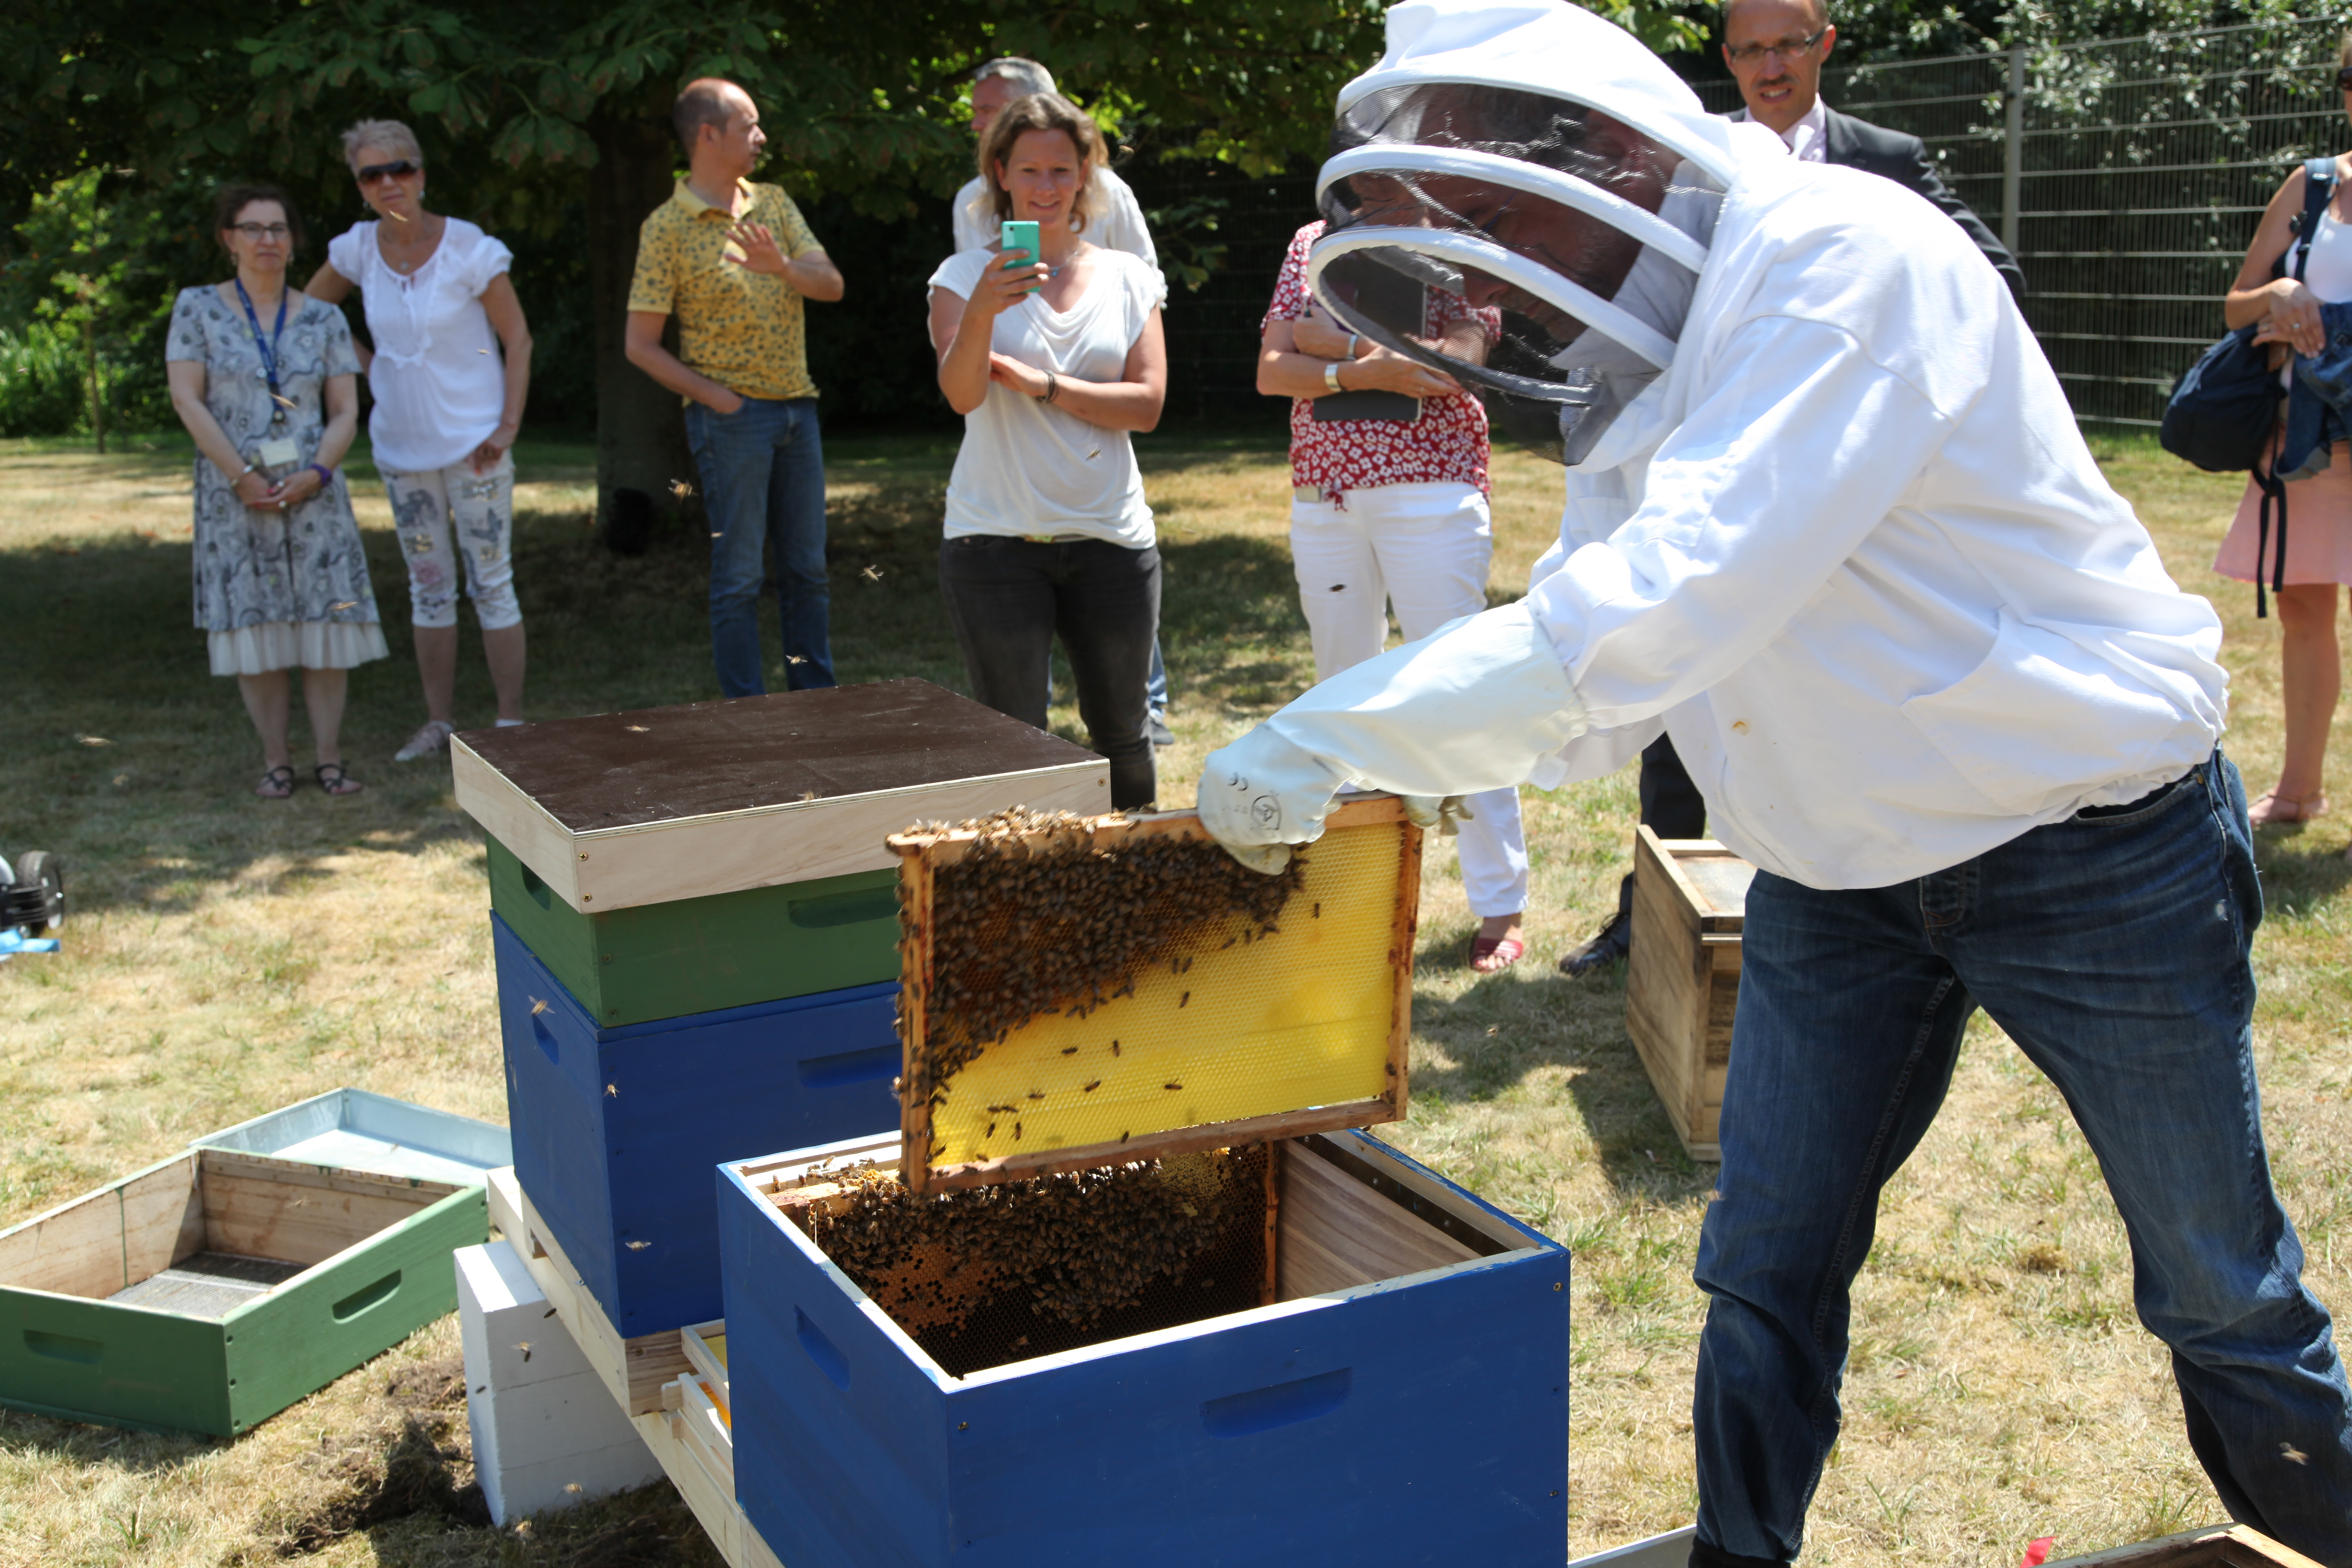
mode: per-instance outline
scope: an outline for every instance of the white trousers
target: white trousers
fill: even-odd
[[[1290,536],[1294,564],[1320,681],[1382,652],[1391,603],[1406,641],[1419,640],[1450,620],[1486,609],[1486,584],[1492,557],[1492,532],[1487,500],[1475,485],[1419,482],[1347,491],[1343,508],[1305,490],[1294,495]],[[1460,825],[1459,863],[1469,907],[1479,917],[1521,912],[1527,903],[1528,866],[1517,790],[1496,789],[1467,797],[1474,819]]]
[[[522,617],[515,595],[511,551],[513,464],[510,449],[488,473],[478,475],[465,460],[441,469],[425,472],[383,472],[410,578],[413,625],[429,628],[457,626],[460,571],[483,630],[494,630],[520,624]]]

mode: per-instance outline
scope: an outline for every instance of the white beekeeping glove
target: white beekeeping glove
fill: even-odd
[[[1426,638],[1384,653],[1319,684],[1254,731],[1208,757],[1198,792],[1203,826],[1244,864],[1270,874],[1288,862],[1275,847],[1314,842],[1339,789],[1350,780],[1409,797],[1464,795],[1523,783],[1540,761],[1590,727],[1549,639],[1524,603],[1452,621]]]

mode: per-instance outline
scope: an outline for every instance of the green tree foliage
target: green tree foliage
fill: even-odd
[[[159,205],[150,193],[131,188],[94,168],[59,181],[33,200],[12,254],[0,267],[0,433],[17,435],[92,432],[103,452],[106,430],[152,422],[165,398],[159,347],[172,297],[157,264],[173,239]]]

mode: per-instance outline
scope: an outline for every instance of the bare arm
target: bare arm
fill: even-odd
[[[1155,428],[1163,410],[1167,376],[1166,353],[1160,310],[1155,307],[1125,359],[1120,382],[1095,383],[1062,375],[1049,381],[1045,372],[1003,355],[992,354],[991,379],[1025,395],[1040,398],[1051,387],[1055,406],[1091,426],[1113,431],[1148,432]]]
[[[240,501],[250,508],[262,505],[271,494],[271,481],[257,471],[243,472],[247,464],[204,402],[208,377],[205,364],[194,361],[168,361],[167,378],[173,407],[205,458],[210,461],[233,488]]]
[[[2271,272],[2294,240],[2290,226],[2303,207],[2306,181],[2300,167],[2287,178],[2266,207],[2241,268],[2224,301],[2224,322],[2232,330],[2259,323],[2255,342],[2285,342],[2299,354],[2315,354],[2324,346],[2318,301],[2306,287],[2291,278],[2272,279]]]
[[[992,267],[984,272],[971,299],[961,298],[945,289],[935,288],[931,293],[930,333],[939,362],[938,382],[951,408],[960,415],[970,415],[985,401],[992,377],[993,358],[991,348],[994,318],[1019,301],[1049,274],[1043,263],[1008,269]]]
[[[353,285],[351,280],[344,278],[329,263],[321,266],[303,288],[303,292],[325,304],[340,307],[348,297]],[[353,343],[363,374],[371,372],[374,352],[371,344],[354,331]]]
[[[691,369],[671,353],[662,342],[663,325],[667,319],[667,312],[631,310],[627,312],[625,329],[625,353],[628,361],[666,388],[702,404],[721,414],[733,414],[742,406],[742,398],[733,391]]]
[[[783,256],[771,231],[764,226],[740,219],[730,232],[730,238],[744,252],[744,259],[739,264],[752,271],[782,278],[788,285],[805,297],[822,302],[838,301],[844,295],[845,284],[842,276],[823,250],[814,250],[789,258]]]
[[[1329,393],[1325,366],[1338,362],[1342,390],[1386,390],[1418,397],[1438,397],[1460,392],[1459,384],[1421,364],[1360,339],[1357,360],[1349,361],[1300,352],[1297,340],[1297,323],[1286,318],[1270,322],[1263,337],[1256,385],[1262,395],[1308,400]]]
[[[467,458],[476,473],[486,473],[515,442],[527,401],[532,347],[532,341],[522,309],[509,275],[501,273],[493,278],[480,297],[490,324],[500,339],[503,354],[505,395],[499,426]]]

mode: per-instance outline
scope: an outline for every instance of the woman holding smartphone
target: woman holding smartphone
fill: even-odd
[[[1166,360],[1160,314],[1165,290],[1159,271],[1127,253],[1101,249],[1078,238],[1103,140],[1089,117],[1056,94],[1021,98],[998,114],[978,157],[1000,223],[1035,226],[1034,254],[1007,254],[1003,244],[951,256],[930,278],[929,321],[942,391],[967,425],[949,488],[940,584],[976,699],[1040,729],[1046,727],[1052,643],[1058,634],[1070,664],[1090,744],[1110,763],[1113,806],[1123,810],[1153,802],[1157,780],[1147,725],[1147,680],[1158,618],[1160,574],[1154,527],[1129,435],[1155,427],[1165,398]]]
[[[509,248],[472,223],[425,209],[424,157],[414,133],[401,121],[360,121],[342,134],[342,149],[361,196],[376,216],[337,237],[306,290],[314,299],[339,305],[358,287],[373,346],[360,351],[375,402],[369,426],[373,461],[386,486],[410,580],[413,633],[427,714],[394,760],[408,762],[446,753],[453,726],[460,575],[475,607],[501,726],[521,723],[526,636],[512,579],[513,445],[527,400],[532,344],[511,279]]]

